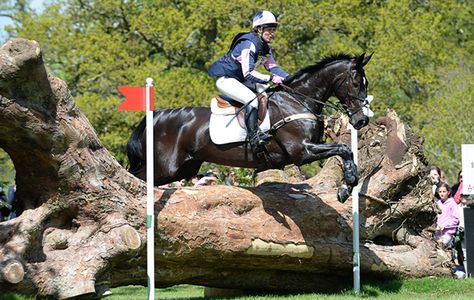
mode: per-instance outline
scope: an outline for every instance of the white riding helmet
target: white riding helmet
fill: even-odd
[[[279,23],[278,23],[277,19],[273,13],[269,11],[264,10],[257,12],[257,13],[253,19],[252,28],[253,29],[254,29],[259,26],[268,27],[274,27],[278,26]]]

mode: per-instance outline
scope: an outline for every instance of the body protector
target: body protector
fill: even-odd
[[[288,75],[276,63],[272,55],[271,50],[268,44],[262,40],[258,34],[253,31],[248,33],[241,33],[235,36],[228,52],[213,64],[208,71],[209,76],[218,77],[224,76],[234,78],[243,83],[255,92],[255,83],[266,83],[270,80],[270,76],[259,73],[255,69],[263,65],[268,71],[284,78]]]

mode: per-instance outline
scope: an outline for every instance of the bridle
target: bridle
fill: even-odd
[[[347,84],[347,93],[345,99],[349,99],[350,98],[355,99],[361,102],[360,108],[354,112],[351,111],[346,103],[341,103],[335,104],[329,101],[323,101],[306,95],[298,91],[283,83],[279,84],[283,89],[291,92],[292,93],[322,105],[344,113],[350,117],[355,114],[356,114],[369,104],[367,100],[351,93],[353,89],[353,80],[351,74],[352,70],[349,70],[349,74],[345,72],[338,75],[334,81],[334,82],[339,82],[336,91],[345,83]],[[295,98],[296,101],[316,116],[318,117],[322,117],[321,114],[317,113],[305,103],[301,101],[297,98]],[[341,76],[345,76],[342,80],[338,81]],[[367,82],[367,80],[364,75],[365,82]],[[358,90],[360,91],[361,86]]]
[[[336,90],[339,90],[344,83],[347,84],[346,95],[345,99],[351,99],[349,98],[355,99],[361,102],[360,107],[354,112],[350,111],[349,107],[348,107],[347,103],[343,103],[335,104],[335,106],[340,106],[339,110],[343,111],[350,117],[355,114],[356,114],[369,104],[368,100],[366,98],[362,98],[358,96],[361,88],[368,86],[368,82],[365,76],[363,78],[367,84],[360,85],[356,95],[352,94],[354,84],[352,76],[352,72],[357,70],[349,69],[349,72],[340,74],[336,77],[335,82],[339,81],[339,77],[345,76],[339,83]]]

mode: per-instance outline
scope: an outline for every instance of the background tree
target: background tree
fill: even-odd
[[[362,1],[345,0],[335,1],[239,1],[235,3],[221,0],[159,1],[115,0],[99,1],[57,0],[47,4],[40,14],[27,8],[28,1],[6,1],[10,13],[14,10],[15,22],[13,28],[7,29],[10,35],[37,40],[42,46],[47,64],[56,75],[66,80],[79,106],[89,119],[106,146],[122,164],[126,165],[125,144],[133,127],[143,115],[118,112],[115,107],[121,101],[116,88],[119,85],[143,85],[144,78],[152,76],[157,83],[157,107],[173,107],[185,105],[208,105],[209,98],[216,93],[213,80],[207,76],[206,71],[210,64],[226,51],[235,33],[249,30],[252,17],[258,9],[268,9],[275,12],[282,24],[273,46],[278,61],[287,70],[291,72],[320,60],[323,56],[336,52],[358,53],[375,51],[373,63],[367,67],[370,93],[375,95],[374,110],[382,114],[387,108],[395,108],[403,120],[412,126],[415,131],[425,136],[429,160],[443,168],[452,182],[460,166],[460,143],[473,143],[472,114],[473,83],[472,79],[474,54],[473,15],[471,1],[416,1],[408,0]]]

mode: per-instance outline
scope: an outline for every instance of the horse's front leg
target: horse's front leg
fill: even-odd
[[[344,144],[323,144],[305,143],[304,141],[305,153],[303,159],[303,164],[312,162],[318,160],[325,159],[336,155],[340,156],[343,160],[344,179],[348,187],[341,187],[338,191],[338,197],[339,201],[344,202],[349,196],[352,190],[352,188],[358,184],[358,172],[357,167],[353,159],[353,154],[349,147]]]

